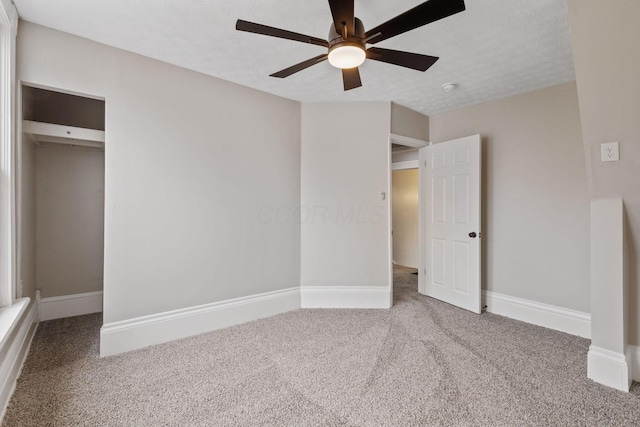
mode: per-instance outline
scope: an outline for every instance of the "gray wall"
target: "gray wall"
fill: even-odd
[[[395,103],[391,103],[391,133],[421,140],[428,141],[429,135],[429,117],[408,108]]]
[[[20,223],[21,236],[19,241],[20,253],[20,279],[22,287],[22,296],[31,298],[35,298],[36,288],[36,185],[36,150],[35,146],[25,134],[22,138],[21,187],[21,213],[18,219]]]
[[[407,170],[397,170],[392,172],[392,219],[393,241],[393,259],[397,264],[409,267],[418,268],[419,264],[419,239],[418,227],[419,223],[418,219],[419,209],[418,205],[419,195],[419,173],[418,169],[409,169]]]
[[[432,142],[437,143],[477,133],[483,137],[483,183],[482,192],[483,240],[483,283],[485,288],[491,291],[585,312],[590,312],[589,273],[589,202],[576,87],[574,82],[560,85],[430,117],[430,134]]]
[[[301,286],[390,286],[390,248],[389,199],[381,200],[381,192],[389,194],[390,154],[389,140],[390,122],[390,104],[381,102],[366,103],[303,103],[302,111],[301,201],[303,209],[301,220],[302,249],[301,258]],[[367,125],[353,126],[354,122]]]
[[[36,282],[42,298],[98,291],[103,290],[104,208],[104,154],[101,150],[57,144],[44,144],[36,149],[36,239],[37,243],[36,258]]]
[[[33,83],[106,98],[104,320],[108,323],[156,313],[296,286],[300,284],[300,225],[296,222],[265,221],[260,215],[265,208],[283,206],[294,208],[300,204],[300,103],[291,101],[26,22],[21,22],[18,38],[18,79]]]
[[[638,116],[640,109],[640,49],[637,44],[640,39],[640,26],[637,21],[640,16],[640,3],[636,0],[611,0],[606,2],[595,0],[569,0],[569,12],[584,145],[591,198],[619,197],[623,199],[626,213],[627,240],[629,253],[628,278],[629,293],[627,310],[630,314],[629,324],[630,342],[636,345],[640,344],[640,217],[640,192],[637,187],[640,182],[640,121]],[[620,142],[620,161],[605,163],[600,162],[600,144],[614,141]]]

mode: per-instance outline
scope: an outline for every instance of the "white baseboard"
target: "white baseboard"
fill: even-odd
[[[135,318],[103,325],[100,334],[100,356],[104,357],[207,332],[262,318],[271,316],[300,308],[300,296],[299,287],[270,292],[187,308]]]
[[[327,286],[304,286],[300,288],[301,296],[301,304],[302,308],[363,308],[386,309],[390,308],[392,304],[392,299],[391,290],[387,287]]]
[[[103,310],[103,291],[90,292],[63,296],[44,298],[40,299],[40,320],[44,321],[102,312]]]
[[[0,424],[1,424],[11,397],[15,389],[17,380],[21,373],[24,362],[26,360],[33,336],[37,327],[38,313],[38,307],[36,303],[29,304],[29,299],[25,298],[22,302],[24,304],[17,315],[15,322],[16,331],[13,327],[3,339],[0,348]]]
[[[587,376],[594,381],[607,386],[623,391],[628,392],[631,382],[629,365],[625,354],[615,352],[602,348],[591,345],[587,357]]]
[[[587,338],[591,338],[591,314],[533,301],[509,296],[489,291],[483,291],[483,296],[488,312],[556,330]]]

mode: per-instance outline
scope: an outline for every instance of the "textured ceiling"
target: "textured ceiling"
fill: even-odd
[[[325,52],[322,47],[235,31],[235,21],[239,18],[326,39],[332,20],[327,0],[14,0],[21,17],[26,20],[264,91],[299,101],[392,101],[428,115],[435,114],[573,80],[574,76],[566,0],[466,0],[466,11],[380,43],[375,46],[438,56],[440,60],[425,73],[368,60],[360,68],[363,87],[343,93],[340,71],[325,62],[285,79],[271,78],[269,74]],[[371,28],[419,4],[423,0],[355,0],[355,11],[366,27]],[[447,93],[441,87],[446,82],[458,82],[458,90]]]

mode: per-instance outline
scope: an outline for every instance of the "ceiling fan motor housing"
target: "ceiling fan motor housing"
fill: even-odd
[[[342,34],[337,32],[334,24],[332,23],[329,30],[328,40],[329,42],[329,51],[330,51],[339,46],[344,45],[355,45],[364,48],[364,44],[363,41],[365,32],[363,22],[359,19],[354,17],[354,34],[347,34],[347,39],[345,40]]]

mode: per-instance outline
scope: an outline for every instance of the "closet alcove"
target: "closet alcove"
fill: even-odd
[[[55,90],[22,85],[22,140],[20,164],[21,168],[19,230],[19,237],[21,257],[19,291],[24,296],[39,296],[41,321],[94,313],[102,311],[104,243],[104,180],[105,100]]]

